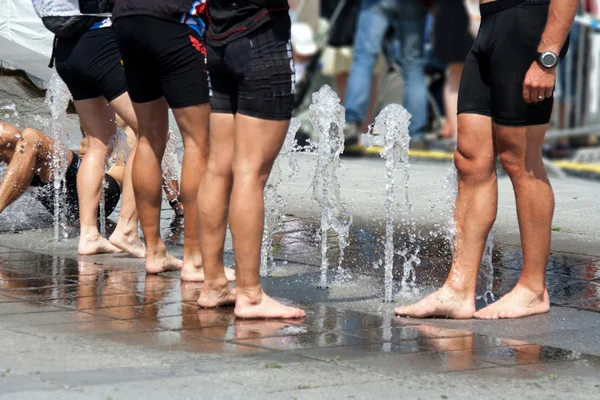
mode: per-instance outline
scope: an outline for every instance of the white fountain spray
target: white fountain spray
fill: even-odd
[[[386,198],[385,202],[386,222],[385,253],[385,262],[384,266],[385,274],[384,282],[385,294],[385,302],[393,302],[393,270],[394,248],[394,199],[395,179],[394,174],[399,161],[407,165],[409,161],[408,152],[410,138],[408,129],[411,116],[405,108],[396,104],[392,104],[385,107],[377,117],[372,130],[379,134],[375,135],[369,133],[362,136],[363,141],[368,147],[375,146],[384,147],[380,155],[385,160],[386,176]]]
[[[285,140],[281,150],[273,165],[269,179],[265,187],[264,196],[264,207],[265,211],[263,235],[261,249],[261,255],[260,276],[264,277],[268,276],[275,266],[273,246],[273,235],[279,231],[283,222],[283,211],[286,203],[281,195],[278,194],[277,189],[282,180],[282,170],[281,165],[283,158],[287,158],[290,166],[291,172],[288,178],[291,178],[298,170],[297,160],[294,156],[296,149],[296,134],[301,124],[299,120],[295,118],[291,120]]]
[[[168,132],[168,139],[167,143],[161,164],[162,176],[165,181],[169,181],[178,180],[178,170],[177,172],[178,159],[176,151],[177,151],[177,139],[173,132],[170,129]],[[169,193],[169,195],[173,195],[175,193]],[[168,190],[171,190],[170,186]]]
[[[349,228],[352,222],[352,217],[340,198],[340,189],[337,179],[337,172],[340,162],[339,158],[344,148],[344,140],[343,127],[345,123],[345,112],[336,94],[328,85],[324,85],[319,91],[313,94],[313,101],[309,109],[309,117],[312,124],[319,135],[319,142],[316,146],[318,158],[316,171],[313,183],[313,196],[322,209],[321,222],[321,271],[320,288],[328,288],[327,280],[328,266],[327,253],[328,249],[327,234],[330,229],[337,233],[339,250],[338,269],[342,266],[344,255],[344,250],[348,243]]]
[[[492,260],[494,241],[494,237],[491,231],[487,238],[483,255],[478,274],[477,285],[477,299],[482,299],[488,302],[488,299],[494,300],[494,296],[492,292],[493,284],[493,265]],[[456,202],[458,194],[458,173],[453,162],[448,173],[444,180],[443,184],[447,194],[446,198],[450,212],[445,237],[454,254],[456,250],[456,242],[455,238],[456,232]]]
[[[50,108],[52,117],[50,126],[52,136],[54,140],[54,152],[53,159],[55,203],[54,206],[54,241],[56,242],[60,239],[61,226],[63,230],[63,234],[67,235],[66,226],[66,222],[64,216],[64,211],[61,207],[64,203],[63,199],[66,194],[65,176],[68,165],[68,148],[69,134],[67,128],[67,123],[66,110],[70,97],[70,93],[64,83],[54,70],[49,81],[46,96],[46,102]]]

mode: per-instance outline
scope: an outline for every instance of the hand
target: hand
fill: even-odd
[[[550,68],[544,68],[539,65],[537,61],[534,61],[526,74],[523,85],[523,98],[526,103],[530,104],[539,102],[551,97],[552,97],[556,79],[556,67]]]

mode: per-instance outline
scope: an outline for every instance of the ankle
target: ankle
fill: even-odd
[[[447,291],[452,293],[452,295],[461,299],[475,298],[475,292],[474,288],[469,287],[469,285],[465,284],[462,279],[458,279],[450,275],[445,282],[442,288]]]
[[[91,241],[97,240],[100,236],[100,234],[96,226],[81,226],[80,229],[80,239]]]
[[[536,296],[543,297],[547,292],[547,288],[544,280],[541,282],[533,282],[529,280],[524,279],[520,279],[516,285],[516,287],[520,287],[536,295]]]
[[[229,284],[229,283],[226,277],[221,277],[214,279],[208,279],[205,277],[203,290],[214,291],[222,291],[228,288]]]
[[[261,286],[259,284],[258,286],[248,287],[242,288],[238,286],[236,287],[237,295],[244,298],[246,302],[252,305],[256,305],[261,303],[264,293]]]

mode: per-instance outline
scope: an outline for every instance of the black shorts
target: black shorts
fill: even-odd
[[[496,0],[498,1],[480,5],[482,19],[479,33],[466,59],[460,86],[458,100],[458,113],[469,113],[490,116],[496,124],[511,126],[524,126],[546,124],[550,121],[553,104],[553,97],[547,98],[543,101],[532,104],[525,103],[523,99],[523,83],[526,73],[537,56],[537,49],[547,20],[549,0]],[[568,49],[568,40],[561,52],[561,57],[565,56]]]
[[[72,161],[67,168],[65,176],[65,198],[61,205],[64,209],[65,214],[68,221],[79,221],[79,208],[77,186],[77,175],[81,162],[80,158],[77,154],[73,153]],[[54,214],[55,206],[55,192],[53,182],[43,183],[36,174],[30,186],[39,187],[35,194],[35,198],[47,209],[50,214]],[[105,174],[105,185],[104,189],[105,199],[105,216],[109,216],[115,209],[120,199],[121,191],[119,184],[112,176]]]
[[[208,53],[208,65],[212,95],[210,100],[213,113],[241,114],[267,120],[290,120],[292,114],[295,90],[295,73],[291,47],[289,22],[271,20],[258,29],[229,43],[222,46],[207,45]]]
[[[79,36],[71,38],[58,38],[54,52],[56,70],[69,89],[74,100],[84,100],[104,96],[109,102],[127,92],[124,73],[121,62],[121,56],[118,48],[113,29],[108,27],[86,32]]]
[[[187,25],[144,15],[118,17],[114,22],[117,40],[123,57],[126,78],[130,96],[133,102],[144,103],[156,100],[164,96],[170,108],[181,108],[208,103],[209,97],[208,80],[206,66],[206,49],[203,40],[198,33]]]

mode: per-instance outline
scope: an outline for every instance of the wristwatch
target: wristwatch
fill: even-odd
[[[545,51],[547,52],[537,53],[537,60],[540,65],[545,68],[551,68],[555,67],[559,63],[559,59],[558,55],[551,51]]]

